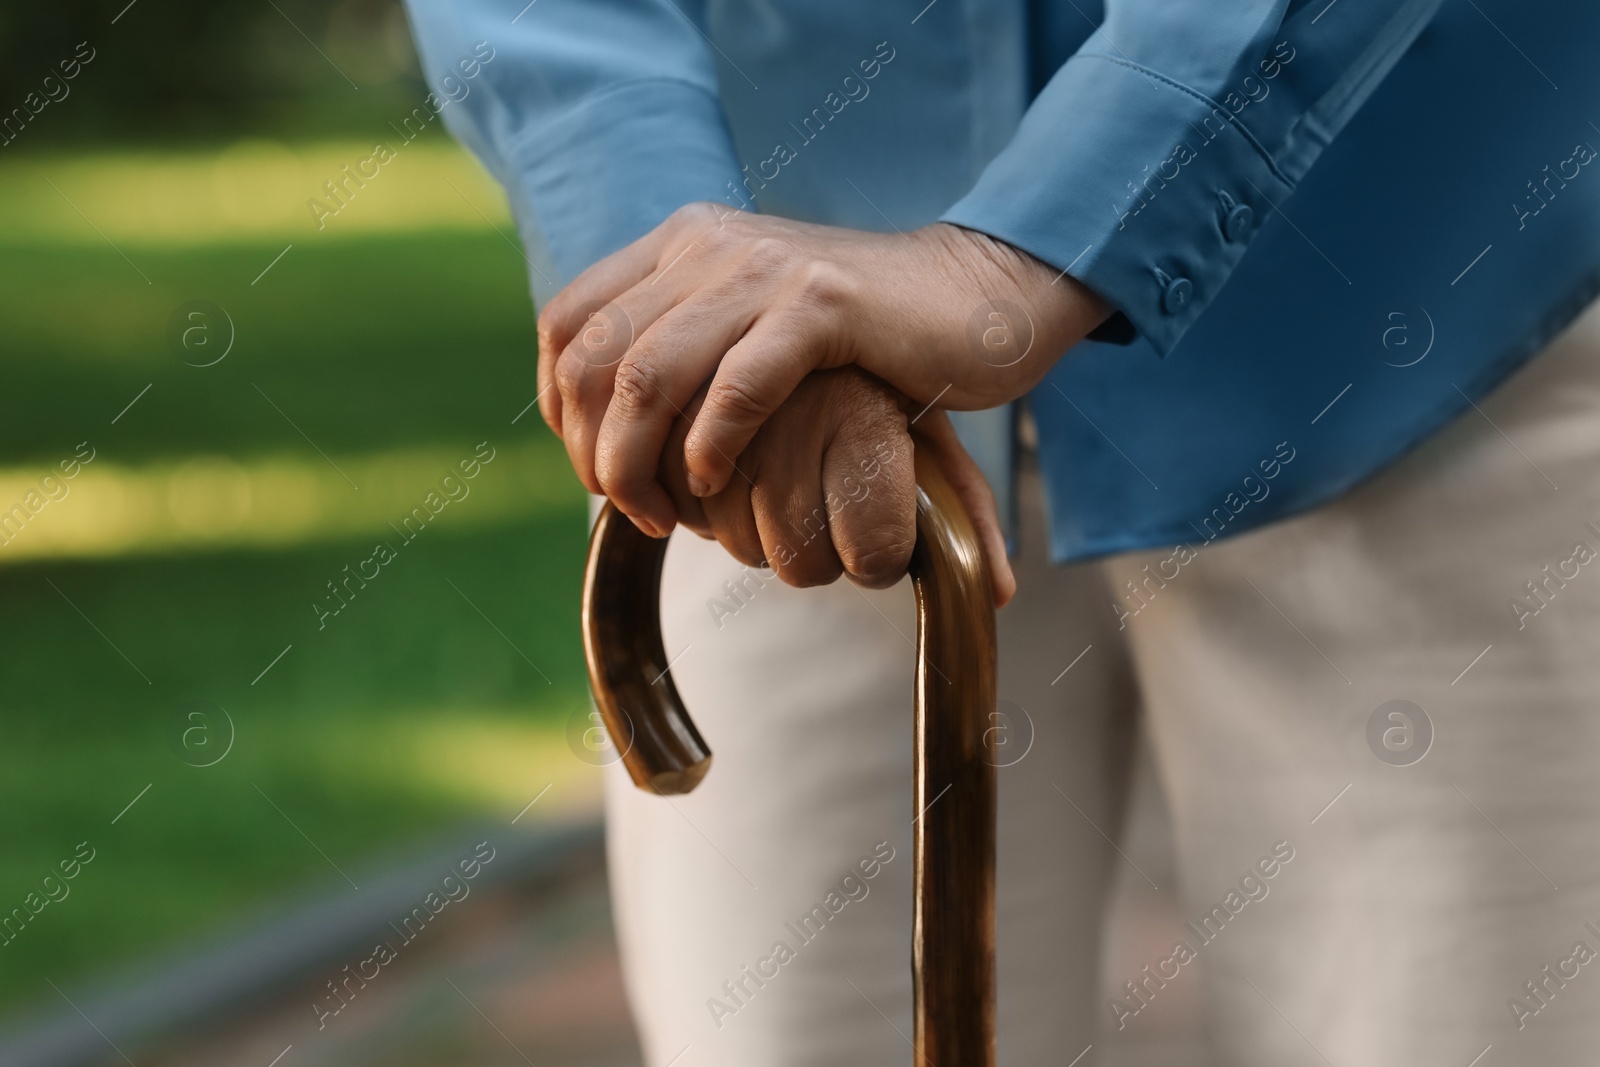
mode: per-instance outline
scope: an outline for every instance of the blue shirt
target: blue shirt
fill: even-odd
[[[507,188],[541,301],[586,266],[647,232],[683,203],[701,199],[864,230],[907,230],[942,219],[1002,238],[1088,285],[1118,310],[1112,321],[1062,359],[1028,398],[1038,426],[1056,560],[1227,536],[1320,504],[1364,480],[1469,407],[1570,321],[1600,290],[1600,5],[1569,0],[911,0],[409,0],[428,82],[437,87],[482,40],[494,51],[446,120]],[[962,433],[1006,499],[1011,410],[966,415]]]

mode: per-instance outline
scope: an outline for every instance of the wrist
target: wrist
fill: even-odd
[[[1027,393],[1079,341],[1114,314],[1115,309],[1081,282],[1024,250],[982,232],[940,222],[915,234],[937,253],[939,263],[947,265],[950,283],[938,311],[947,339],[958,339],[964,356],[955,366],[970,365],[976,372],[970,377],[958,374],[956,392],[968,392],[967,398],[946,397],[946,407],[985,407],[1013,400]]]
[[[1009,287],[1034,318],[1041,335],[1081,338],[1111,316],[1115,309],[1086,285],[1021,248],[977,230],[941,222],[928,227],[928,231],[938,231],[941,239],[964,248],[963,259],[986,266],[985,273],[992,283]]]

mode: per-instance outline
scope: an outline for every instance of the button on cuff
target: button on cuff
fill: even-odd
[[[1246,204],[1237,204],[1225,214],[1222,226],[1223,235],[1229,242],[1236,243],[1246,240],[1253,222],[1253,210]]]
[[[1179,313],[1186,308],[1193,294],[1193,284],[1188,278],[1179,277],[1168,280],[1162,295],[1162,308],[1164,312],[1170,315]]]

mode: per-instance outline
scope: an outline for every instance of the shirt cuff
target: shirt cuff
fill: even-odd
[[[544,245],[563,285],[593,263],[648,233],[682,205],[697,201],[729,202],[729,185],[742,177],[719,101],[704,89],[683,81],[656,79],[618,85],[586,98],[555,118],[523,132],[509,154],[518,182],[513,203],[525,236]]]
[[[1242,256],[1259,223],[1293,188],[1239,117],[1222,104],[1160,74],[1116,57],[1086,54],[1067,61],[1029,109],[1012,141],[987,167],[972,190],[944,215],[943,221],[980,231],[1017,247],[1077,279],[1108,302],[1163,356],[1170,352],[1219,291]]]

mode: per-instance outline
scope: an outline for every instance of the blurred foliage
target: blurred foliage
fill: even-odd
[[[50,904],[0,950],[0,1007],[62,1008],[46,979],[70,989],[94,972],[195,940],[312,891],[343,891],[371,864],[464,819],[511,819],[548,784],[554,786],[528,820],[595,803],[595,771],[566,750],[567,718],[587,711],[577,619],[587,501],[531,403],[535,341],[525,264],[494,186],[437,130],[408,148],[322,232],[303,205],[333,161],[360,158],[363,140],[296,139],[295,127],[336,127],[352,92],[268,5],[239,32],[240,7],[188,8],[185,40],[217,40],[215,55],[147,38],[126,44],[133,66],[115,68],[110,41],[74,85],[104,74],[108,95],[75,95],[27,152],[0,150],[0,345],[8,372],[0,410],[0,508],[86,439],[96,462],[17,537],[49,540],[92,514],[105,553],[0,553],[0,915],[17,908],[82,841],[97,851],[62,901]],[[254,515],[307,506],[305,485],[317,486],[319,517],[295,537],[252,543],[138,542],[101,498],[169,483],[168,520],[197,521],[178,471],[287,471],[305,475],[253,503]],[[311,606],[397,522],[482,440],[499,451],[466,498],[450,505],[323,629]],[[216,366],[194,367],[169,342],[174,311],[199,297],[223,306],[237,331],[234,347]],[[4,12],[7,85],[21,75],[86,8]],[[227,711],[233,746],[217,765],[197,768],[182,758],[183,706],[199,699]],[[181,17],[140,0],[113,30]],[[63,143],[106,133],[152,143],[111,151]],[[231,139],[249,124],[283,124],[281,139]],[[348,487],[339,472],[384,472],[388,486]],[[297,44],[314,63],[284,58]]]
[[[595,771],[566,751],[566,719],[587,709],[577,619],[587,500],[536,414],[518,418],[533,397],[534,328],[524,263],[497,187],[434,125],[321,230],[305,206],[340,165],[360,159],[424,93],[403,14],[396,1],[67,0],[0,6],[0,118],[13,113],[86,44],[95,57],[0,150],[0,491],[0,510],[85,439],[98,453],[87,473],[20,533],[36,553],[0,551],[0,915],[17,908],[82,841],[97,850],[70,888],[0,949],[0,1007],[62,1008],[46,979],[70,989],[93,972],[194,940],[306,892],[341,891],[371,863],[465,819],[511,818],[548,784],[554,786],[532,817],[595,804]],[[445,462],[489,440],[499,458],[323,629],[311,605],[397,521],[448,473]],[[225,308],[237,340],[220,364],[196,368],[169,341],[175,312],[197,298]],[[233,747],[212,767],[182,758],[183,706],[200,699],[227,711]],[[232,519],[257,524],[299,510],[270,537],[205,530],[209,492],[231,483],[254,497]],[[96,551],[73,548],[71,524],[95,524]],[[351,489],[345,471],[388,480]]]
[[[118,960],[198,936],[307,887],[340,888],[376,856],[467,818],[509,818],[551,781],[540,811],[593,802],[592,772],[565,750],[566,717],[586,707],[576,620],[586,500],[536,416],[511,421],[532,397],[533,330],[520,257],[487,226],[476,233],[406,232],[299,246],[256,286],[247,284],[282,247],[248,242],[182,250],[122,247],[157,284],[147,286],[113,247],[0,245],[0,316],[26,343],[7,342],[8,387],[0,397],[0,454],[6,466],[41,469],[85,438],[98,450],[93,470],[202,453],[249,465],[257,455],[289,456],[310,466],[359,454],[466,456],[484,439],[500,450],[469,496],[444,511],[323,629],[309,605],[380,536],[345,536],[257,551],[223,551],[0,566],[0,858],[0,910],[10,911],[82,840],[98,850],[63,902],[50,905],[0,953],[0,1001],[53,997],[43,979],[64,983]],[[191,368],[167,349],[162,330],[172,305],[197,292],[215,294],[241,323],[237,348],[216,367]],[[214,701],[233,719],[234,747],[215,767],[190,767],[175,749],[185,700]],[[535,506],[484,520],[471,512],[499,478],[537,487]],[[419,460],[408,475],[416,502],[448,471]],[[93,503],[81,478],[73,494],[48,506],[63,513]],[[44,512],[18,537],[50,536]],[[294,424],[264,401],[253,382],[293,414]],[[152,387],[124,416],[110,421],[148,383]],[[148,784],[152,788],[113,825],[112,819]]]
[[[333,5],[303,0],[100,0],[61,0],[48,4],[0,5],[0,114],[8,114],[34,92],[85,42],[95,57],[67,85],[66,99],[48,105],[1,154],[48,144],[171,141],[257,134],[303,137],[381,129],[392,114],[408,112],[423,92],[404,14],[397,0],[341,0]]]
[[[249,284],[283,247],[244,240],[189,248],[0,242],[0,322],[7,322],[7,388],[0,396],[0,464],[39,472],[87,438],[98,456],[56,511],[91,507],[89,474],[205,453],[246,467],[262,456],[287,457],[311,469],[359,455],[466,457],[485,439],[500,450],[469,496],[444,511],[323,629],[310,605],[384,534],[325,538],[265,549],[22,564],[0,551],[0,835],[0,910],[10,911],[82,840],[98,850],[64,901],[49,906],[0,953],[0,1001],[54,996],[46,986],[203,933],[311,885],[337,889],[374,857],[468,817],[510,818],[549,782],[559,785],[539,810],[593,802],[592,772],[566,752],[563,729],[568,715],[586,707],[577,624],[586,499],[536,415],[511,422],[532,397],[533,329],[522,260],[501,235],[481,224],[475,232],[415,230],[300,244],[255,286]],[[163,333],[172,307],[199,293],[218,299],[238,320],[238,344],[216,367],[192,368],[169,350]],[[193,768],[175,750],[183,702],[210,700],[232,716],[234,747],[217,766]],[[416,503],[448,472],[435,458],[400,467]],[[532,487],[531,507],[487,514],[496,479]],[[45,511],[18,538],[51,536]],[[148,784],[152,788],[114,825],[112,819]]]

